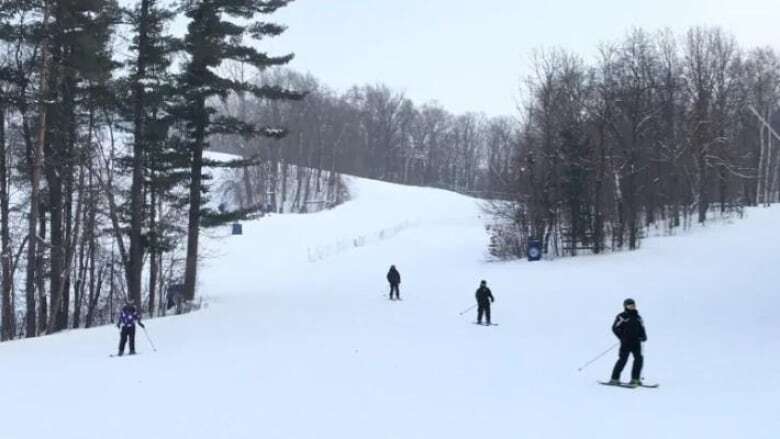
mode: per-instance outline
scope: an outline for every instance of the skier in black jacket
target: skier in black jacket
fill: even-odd
[[[621,344],[619,352],[619,358],[614,366],[610,382],[612,384],[619,384],[620,376],[628,360],[629,353],[633,355],[634,360],[631,372],[631,379],[630,384],[635,385],[641,385],[641,372],[643,364],[642,346],[641,343],[647,340],[646,332],[642,319],[637,310],[635,301],[629,298],[624,301],[624,311],[617,315],[612,327],[612,331],[620,340]]]
[[[400,274],[394,265],[391,265],[390,269],[387,275],[387,279],[390,285],[390,300],[393,300],[393,295],[395,291],[395,298],[400,300],[399,285],[401,282]]]
[[[486,318],[486,324],[491,325],[491,303],[495,301],[491,291],[487,286],[487,281],[482,280],[478,289],[475,294],[478,306],[478,312],[477,323],[482,324],[483,313]]]

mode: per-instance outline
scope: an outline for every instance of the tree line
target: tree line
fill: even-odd
[[[215,145],[215,150],[248,156],[262,154],[278,173],[298,165],[321,172],[330,171],[335,174],[346,174],[404,184],[438,187],[486,197],[496,191],[497,176],[490,174],[506,172],[515,142],[516,123],[509,117],[490,117],[477,113],[453,114],[436,102],[416,103],[403,93],[383,84],[355,86],[343,92],[334,91],[310,74],[302,74],[286,68],[263,74],[260,82],[280,84],[290,88],[306,90],[307,98],[300,101],[271,101],[246,103],[236,97],[220,109],[227,114],[242,114],[251,121],[270,121],[288,128],[293,134],[275,142],[260,138],[244,143],[225,141]],[[255,192],[259,186],[249,185]]]
[[[540,241],[544,251],[552,255],[575,255],[579,252],[599,253],[607,250],[636,249],[647,232],[657,230],[670,233],[716,216],[741,212],[742,207],[779,201],[780,189],[777,133],[771,128],[780,122],[780,61],[773,48],[744,49],[723,29],[696,27],[679,36],[667,31],[651,33],[637,28],[620,41],[602,45],[594,62],[586,63],[581,57],[560,49],[536,52],[533,73],[525,84],[525,97],[510,166],[505,172],[493,172],[502,191],[511,193],[510,202],[492,206],[498,220],[492,228],[492,252],[500,258],[524,255],[529,240]]]

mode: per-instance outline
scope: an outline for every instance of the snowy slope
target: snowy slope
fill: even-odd
[[[780,394],[780,325],[776,316],[780,270],[776,269],[780,238],[775,232],[780,216],[779,208],[750,210],[745,221],[699,230],[686,236],[648,240],[642,250],[631,253],[533,263],[484,263],[487,239],[475,201],[447,192],[352,179],[353,201],[319,214],[266,217],[244,225],[243,237],[228,236],[224,230],[208,238],[199,288],[209,299],[209,308],[194,314],[151,321],[147,325],[159,352],[152,352],[139,331],[137,357],[110,359],[118,337],[114,328],[98,328],[0,345],[1,439],[76,438],[371,438],[624,438],[775,438],[780,424],[774,407]],[[618,389],[595,385],[595,380],[607,377],[615,357],[612,353],[578,374],[577,368],[614,342],[609,327],[625,296],[634,296],[648,326],[645,378],[663,383],[660,389]],[[457,315],[473,303],[473,291],[484,277],[496,296],[493,327],[473,326],[474,314]],[[386,301],[384,276],[390,264],[396,264],[402,273],[401,302]]]

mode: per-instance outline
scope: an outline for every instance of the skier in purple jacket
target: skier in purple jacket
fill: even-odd
[[[135,324],[138,323],[142,328],[146,328],[141,321],[140,315],[135,305],[131,302],[126,302],[126,304],[122,307],[117,324],[117,328],[120,328],[120,342],[118,355],[123,356],[125,347],[129,337],[129,355],[135,355]]]

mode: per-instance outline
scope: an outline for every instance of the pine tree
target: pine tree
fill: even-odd
[[[185,15],[191,19],[184,42],[184,46],[189,58],[179,79],[179,91],[182,97],[182,104],[176,111],[185,124],[182,139],[190,155],[190,182],[187,251],[185,273],[185,295],[188,300],[194,298],[198,252],[198,240],[202,215],[202,192],[207,191],[207,177],[203,175],[203,167],[208,164],[202,155],[209,145],[209,136],[215,134],[261,135],[271,137],[280,137],[285,134],[284,130],[267,127],[258,127],[228,116],[217,116],[217,110],[208,104],[215,98],[227,99],[231,93],[249,93],[261,99],[301,99],[302,94],[272,86],[259,86],[246,81],[225,78],[214,71],[227,62],[235,61],[255,68],[262,71],[272,66],[284,65],[292,59],[293,55],[273,57],[259,51],[251,45],[251,41],[278,35],[285,31],[283,26],[255,20],[245,26],[236,22],[254,20],[257,16],[270,14],[289,4],[292,0],[195,0],[185,6]]]
[[[114,0],[58,0],[51,3],[52,22],[50,26],[49,51],[51,55],[51,66],[48,84],[52,95],[50,101],[51,121],[45,126],[48,131],[44,145],[44,168],[48,189],[48,207],[50,214],[51,253],[50,260],[50,312],[47,328],[49,333],[67,328],[70,296],[70,267],[79,230],[78,225],[79,211],[73,212],[73,198],[76,191],[74,177],[75,171],[85,153],[81,138],[84,134],[83,125],[87,123],[81,116],[82,110],[96,100],[104,97],[115,65],[109,47],[112,30],[117,18],[118,6]]]
[[[172,93],[171,77],[169,73],[171,52],[177,47],[176,40],[164,34],[165,24],[175,15],[172,11],[163,7],[158,0],[141,0],[132,11],[126,11],[135,32],[132,48],[137,56],[130,62],[131,74],[129,83],[131,108],[126,108],[133,125],[133,152],[130,166],[132,177],[129,212],[130,218],[130,243],[126,271],[129,298],[140,305],[141,299],[141,278],[144,262],[144,251],[150,239],[141,232],[147,220],[154,221],[150,216],[150,207],[145,200],[145,196],[154,187],[147,187],[146,181],[149,177],[147,160],[153,149],[163,147],[171,123],[164,110],[166,103],[166,96]],[[150,307],[153,307],[154,291],[150,291]]]

